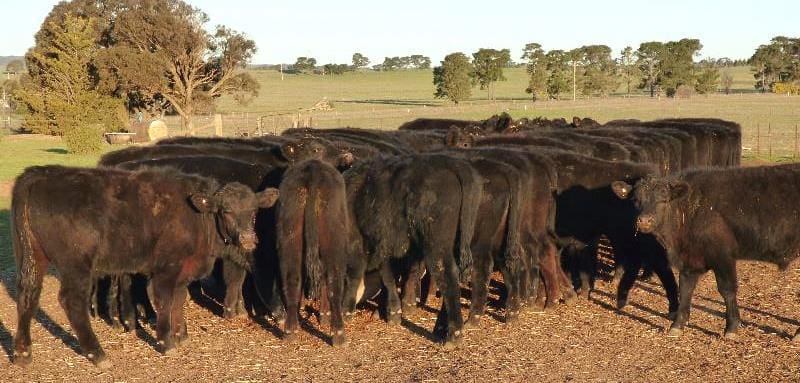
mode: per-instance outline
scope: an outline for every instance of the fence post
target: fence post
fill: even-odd
[[[798,150],[798,125],[796,122],[794,129],[794,145],[793,158],[794,160],[797,156]]]
[[[771,126],[771,122],[769,122],[768,125],[768,150],[769,160],[772,161],[772,143]]]
[[[756,158],[759,156],[760,152],[760,123],[757,123],[756,126],[756,152],[755,156]]]

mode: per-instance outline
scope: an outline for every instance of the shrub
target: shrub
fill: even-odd
[[[687,99],[691,97],[691,96],[695,94],[695,90],[691,86],[685,85],[681,85],[675,90],[674,95],[674,97],[679,98]]]
[[[777,82],[773,86],[773,92],[777,94],[800,95],[800,83]]]
[[[103,139],[103,130],[101,126],[97,125],[80,125],[71,129],[67,129],[64,134],[63,138],[69,151],[73,154],[92,154],[100,152],[103,146],[102,137]]]

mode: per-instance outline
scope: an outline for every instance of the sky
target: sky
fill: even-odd
[[[252,64],[293,63],[298,56],[316,57],[318,63],[350,63],[353,52],[359,52],[370,58],[372,64],[380,63],[387,56],[427,55],[436,63],[452,52],[472,53],[481,48],[511,49],[513,59],[518,61],[525,43],[538,42],[546,49],[569,49],[592,44],[605,44],[613,49],[615,56],[626,46],[636,48],[643,41],[666,41],[697,37],[703,45],[701,57],[749,58],[757,46],[779,35],[798,37],[800,33],[796,17],[800,12],[800,0],[766,0],[760,1],[724,0],[547,0],[482,1],[422,0],[385,1],[377,0],[301,1],[291,0],[186,0],[210,16],[209,28],[221,24],[245,33],[256,42],[258,49]],[[32,37],[57,0],[2,1],[2,14],[12,14],[0,23],[0,56],[23,55],[34,42]]]

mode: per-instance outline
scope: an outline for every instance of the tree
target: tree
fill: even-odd
[[[771,39],[770,43],[759,46],[748,62],[753,68],[754,76],[757,81],[755,87],[763,92],[771,90],[774,84],[778,82],[786,82],[800,80],[800,39],[778,36]]]
[[[473,73],[473,81],[478,84],[482,90],[487,89],[487,99],[494,99],[494,83],[498,81],[505,81],[506,79],[503,74],[503,68],[507,67],[510,60],[510,49],[497,50],[493,49],[482,48],[472,54],[474,70]]]
[[[409,61],[411,65],[417,69],[430,69],[431,60],[428,56],[418,55],[413,55],[409,56]]]
[[[636,64],[636,56],[631,46],[627,46],[620,53],[619,64],[620,72],[623,82],[626,86],[626,94],[630,96],[631,90],[631,85],[638,79],[640,74]]]
[[[470,77],[474,69],[467,56],[460,52],[448,54],[441,63],[441,66],[438,66],[433,69],[433,82],[436,88],[435,97],[440,98],[447,98],[456,104],[460,101],[468,99],[471,95],[471,82]]]
[[[673,96],[677,88],[682,85],[694,87],[696,80],[694,58],[702,48],[702,45],[698,39],[682,39],[678,41],[670,41],[664,44],[664,49],[660,58],[661,74],[661,85],[669,97]]]
[[[661,60],[663,57],[664,46],[662,42],[653,41],[649,42],[641,43],[638,49],[635,53],[637,58],[636,64],[641,74],[641,81],[638,88],[650,90],[650,97],[653,98],[657,90],[660,92],[661,78]]]
[[[546,54],[547,68],[549,75],[547,81],[547,92],[550,98],[559,99],[561,94],[568,91],[570,87],[570,82],[568,72],[570,69],[568,64],[569,58],[567,53],[562,50],[551,50]]]
[[[567,63],[571,66],[572,70],[572,82],[571,80],[572,88],[572,97],[573,101],[576,100],[577,84],[577,67],[579,63],[583,60],[584,56],[584,52],[582,48],[578,48],[566,52]]]
[[[119,111],[124,111],[122,101],[97,90],[96,70],[94,62],[100,51],[95,41],[96,19],[84,18],[68,14],[58,23],[51,19],[42,25],[43,32],[37,33],[36,45],[27,52],[26,57],[30,80],[15,91],[14,97],[22,104],[25,127],[33,132],[64,136],[69,150],[74,153],[99,152],[102,132],[119,130],[125,125]],[[47,35],[45,40],[38,38]]]
[[[381,70],[386,71],[392,71],[400,69],[404,66],[403,61],[400,57],[394,56],[396,57],[385,57],[383,64],[382,62]]]
[[[524,90],[532,96],[532,100],[535,101],[538,99],[538,95],[547,92],[547,61],[545,53],[540,44],[536,43],[530,43],[525,46],[521,59],[527,61],[526,70],[529,76],[528,87]]]
[[[330,63],[332,64],[324,64],[323,69],[326,73],[334,75],[340,75],[346,73],[344,72],[352,71],[354,68],[346,64],[336,64]]]
[[[700,94],[706,94],[711,93],[716,91],[719,83],[720,77],[719,70],[715,68],[711,67],[707,67],[697,76],[695,86],[695,90]]]
[[[301,73],[308,73],[313,72],[316,66],[317,62],[315,58],[311,57],[298,57],[293,65],[294,70]]]
[[[611,48],[605,45],[591,45],[581,47],[582,57],[582,73],[581,86],[583,95],[595,95],[606,96],[612,92],[617,88],[618,84],[615,78],[616,67],[615,62],[611,56]]]
[[[365,56],[358,52],[353,54],[352,59],[353,67],[357,69],[360,68],[366,67],[370,64],[370,60]]]
[[[190,135],[194,135],[193,115],[197,112],[210,111],[214,105],[214,100],[228,93],[241,103],[245,103],[257,94],[258,84],[244,69],[256,50],[255,42],[243,34],[218,25],[212,34],[204,29],[208,19],[206,14],[181,0],[140,0],[116,15],[110,35],[114,45],[108,51],[104,72],[124,89],[144,100],[162,100],[162,104],[171,108],[180,115],[183,129]]]
[[[16,59],[7,63],[6,67],[6,71],[17,74],[23,72],[24,72],[25,68],[24,60]]]
[[[721,74],[720,84],[725,93],[726,94],[730,94],[734,80],[733,76],[728,72],[727,71]]]

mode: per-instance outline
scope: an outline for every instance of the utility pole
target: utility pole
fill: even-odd
[[[281,78],[282,82],[284,79],[283,66],[282,62],[280,65],[280,70]]]

